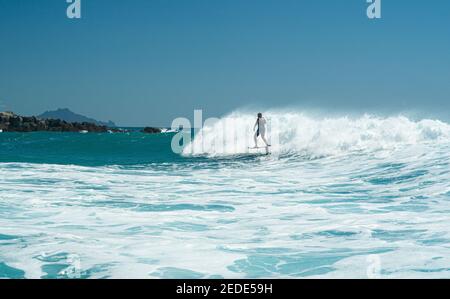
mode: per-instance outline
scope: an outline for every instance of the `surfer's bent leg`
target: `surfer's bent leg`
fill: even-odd
[[[254,136],[255,149],[256,148],[258,147],[257,143],[257,139],[259,134],[259,132],[256,132]]]
[[[265,137],[265,132],[261,134],[261,137],[264,142],[266,145],[266,146],[270,146],[270,145],[267,141]]]

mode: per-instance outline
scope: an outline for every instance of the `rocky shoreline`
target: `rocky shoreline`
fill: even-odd
[[[128,131],[116,128],[111,128],[103,125],[99,125],[92,123],[84,122],[80,123],[76,122],[68,122],[58,119],[43,119],[33,116],[28,117],[24,116],[19,116],[12,112],[0,112],[0,132],[36,132],[40,131],[57,132],[61,132],[104,133],[123,133]],[[154,134],[157,133],[161,133],[161,129],[147,127],[141,132]]]

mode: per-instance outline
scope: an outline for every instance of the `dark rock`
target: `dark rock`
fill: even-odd
[[[94,123],[84,122],[79,123],[74,121],[73,123],[58,119],[41,119],[33,116],[31,117],[24,117],[16,115],[11,112],[0,112],[0,129],[6,132],[31,132],[40,131],[63,132],[77,132],[84,131],[101,133],[110,131],[117,132],[121,130],[115,129],[110,129],[104,125],[98,125]]]
[[[143,133],[153,134],[157,134],[162,132],[163,131],[159,128],[151,127],[147,127],[142,130]]]

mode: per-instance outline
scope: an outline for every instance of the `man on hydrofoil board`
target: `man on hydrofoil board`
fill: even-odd
[[[267,141],[265,136],[266,130],[267,121],[266,120],[263,116],[262,113],[258,113],[258,117],[254,126],[254,130],[256,129],[255,135],[254,136],[255,148],[258,148],[258,136],[259,138],[259,135],[266,145],[266,147],[270,147],[271,146]]]

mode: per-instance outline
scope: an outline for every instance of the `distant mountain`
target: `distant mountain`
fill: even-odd
[[[74,123],[74,122],[83,123],[83,122],[96,124],[97,125],[101,125],[109,127],[116,127],[115,123],[111,121],[106,122],[98,121],[94,119],[78,114],[75,113],[66,108],[62,109],[61,108],[54,111],[48,111],[38,116],[38,118],[45,119],[58,119],[63,120],[67,122]]]

